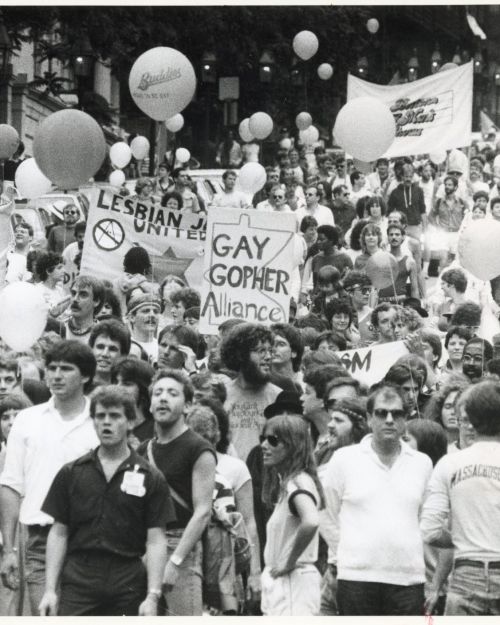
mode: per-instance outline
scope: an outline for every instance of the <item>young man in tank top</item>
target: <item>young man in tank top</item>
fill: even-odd
[[[398,271],[397,275],[393,275],[393,284],[389,287],[379,290],[379,301],[389,301],[395,303],[404,300],[407,296],[406,286],[409,278],[410,282],[410,296],[419,299],[419,292],[416,263],[410,255],[405,255],[401,248],[405,236],[403,228],[399,225],[391,224],[387,230],[390,252],[398,262]]]

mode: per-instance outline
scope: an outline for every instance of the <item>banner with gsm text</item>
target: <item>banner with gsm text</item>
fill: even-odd
[[[291,213],[271,213],[252,210],[212,209],[208,215],[202,286],[202,295],[200,321],[200,332],[207,334],[216,334],[220,323],[230,318],[241,318],[249,322],[256,322],[268,325],[276,323],[288,322],[292,268],[294,264],[294,235],[296,227],[296,217]]]
[[[403,341],[396,341],[379,345],[375,344],[369,347],[339,352],[337,354],[350,375],[360,382],[370,386],[381,381],[391,366],[401,357],[409,353]]]
[[[149,201],[142,201],[136,198],[125,197],[107,190],[95,188],[91,193],[88,217],[81,263],[81,274],[89,274],[102,279],[112,280],[123,275],[123,257],[132,246],[142,246],[149,254],[152,266],[152,281],[160,283],[166,275],[172,274],[182,278],[189,286],[199,289],[201,285],[205,239],[206,215],[187,213],[167,209]]]
[[[347,99],[370,96],[387,104],[393,113],[396,123],[396,138],[384,156],[388,158],[434,152],[471,145],[472,135],[473,66],[472,61],[455,69],[445,70],[419,80],[398,85],[380,85],[368,82],[349,74],[347,86]]]

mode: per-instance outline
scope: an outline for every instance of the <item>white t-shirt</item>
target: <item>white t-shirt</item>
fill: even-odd
[[[234,190],[230,192],[222,191],[216,194],[213,199],[212,207],[227,208],[238,208],[242,209],[247,208],[249,204],[247,196],[241,191]]]
[[[241,459],[225,454],[217,453],[217,472],[225,478],[229,483],[235,495],[241,487],[251,479],[251,475],[247,466]]]
[[[317,221],[319,226],[324,225],[329,225],[334,226],[334,219],[332,211],[327,207],[323,205],[318,204],[313,210],[305,206],[299,208],[295,211],[299,224],[301,223],[303,218],[308,215],[314,217]]]

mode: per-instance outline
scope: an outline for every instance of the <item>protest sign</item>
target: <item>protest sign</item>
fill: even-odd
[[[397,85],[379,85],[362,80],[352,75],[348,75],[347,99],[369,96],[376,98],[388,105],[394,116],[396,123],[396,138],[384,156],[388,158],[434,152],[471,145],[472,117],[473,71],[472,61],[457,68],[437,73],[419,80]]]
[[[216,334],[220,323],[230,318],[238,318],[267,325],[282,322],[288,322],[290,297],[291,275],[293,266],[294,236],[296,225],[295,215],[290,213],[272,213],[250,210],[212,209],[208,216],[202,289],[200,332],[208,334]]]
[[[391,366],[402,356],[406,355],[408,351],[402,340],[379,345],[375,344],[369,347],[339,352],[337,354],[348,371],[354,378],[367,385],[370,386],[380,381],[385,375]]]
[[[187,213],[167,209],[151,202],[133,198],[123,197],[108,190],[94,188],[91,193],[89,210],[81,266],[81,274],[89,274],[102,279],[112,280],[123,275],[123,257],[132,246],[142,246],[149,253],[152,265],[152,279],[159,284],[168,273],[175,275],[186,281],[188,285],[194,288],[200,288],[202,275],[206,220],[206,215]]]

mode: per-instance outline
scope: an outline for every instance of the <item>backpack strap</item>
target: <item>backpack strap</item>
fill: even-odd
[[[169,485],[170,494],[176,503],[177,503],[183,508],[192,513],[193,511],[191,507],[173,488]],[[156,469],[161,472],[154,459],[153,452],[153,441],[154,440],[150,439],[147,445],[147,455],[149,463]]]

